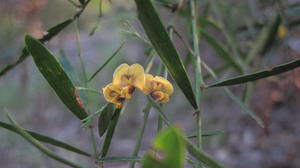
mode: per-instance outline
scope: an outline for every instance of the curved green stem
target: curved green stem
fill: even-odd
[[[78,165],[77,164],[67,160],[57,155],[39,142],[39,141],[34,138],[22,128],[18,125],[16,121],[7,113],[7,116],[11,123],[16,129],[17,132],[21,135],[29,142],[38,149],[45,154],[51,158],[69,166],[75,168],[83,168],[82,166]]]

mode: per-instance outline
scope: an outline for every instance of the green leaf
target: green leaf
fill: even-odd
[[[69,19],[53,27],[48,30],[47,29],[47,34],[43,36],[40,40],[43,43],[50,40],[66,27],[74,20],[71,19]],[[25,46],[22,50],[22,54],[21,55],[15,63],[10,64],[6,65],[3,69],[0,70],[0,77],[13,68],[22,62],[29,56],[29,52],[27,50]]]
[[[135,0],[137,7],[139,20],[140,20],[146,33],[152,44],[154,48],[167,68],[170,74],[184,94],[193,107],[195,109],[199,109],[198,108],[192,86],[187,73],[180,58],[163,25],[161,21],[150,0]]]
[[[262,29],[258,36],[256,41],[253,44],[250,51],[247,56],[246,58],[246,62],[248,63],[256,56],[260,54],[262,54],[263,55],[269,48],[273,43],[275,38],[276,38],[278,29],[280,25],[281,21],[280,14],[276,15],[272,21]]]
[[[55,146],[71,151],[79,154],[87,156],[91,156],[90,154],[70,145],[60,141],[44,135],[39,134],[35,132],[27,130],[23,130],[25,131],[29,134],[34,138],[39,141],[46,143],[48,143]],[[11,131],[21,135],[17,130],[17,128],[12,125],[0,121],[0,127],[4,128]]]
[[[224,131],[220,130],[210,130],[206,131],[202,131],[202,136],[204,137],[208,136],[212,136],[217,135],[224,134]],[[197,133],[193,133],[185,136],[188,138],[196,138],[197,137]]]
[[[49,157],[53,159],[69,166],[75,168],[83,168],[82,166],[78,165],[77,164],[67,160],[59,156],[55,153],[53,152],[43,145],[22,128],[18,125],[14,119],[7,113],[8,118],[13,126],[15,127],[17,132],[21,135],[29,142],[38,149]]]
[[[106,157],[98,159],[97,162],[112,162],[127,161],[142,161],[142,158],[140,157],[127,157],[122,156],[120,157]]]
[[[90,81],[105,67],[117,54],[118,56],[118,54],[124,45],[126,43],[124,42],[119,46],[121,47],[117,48],[113,54],[99,67],[88,80],[89,81]]]
[[[289,71],[296,68],[300,66],[300,59],[296,59],[296,60],[283,64],[276,66],[273,68],[269,70],[264,70],[257,72],[249,74],[247,74],[235,77],[225,80],[207,86],[208,88],[213,87],[220,87],[224,86],[235,85],[249,82],[261,79],[282,73]]]
[[[47,30],[45,35],[40,39],[41,42],[45,42],[50,40],[65,28],[73,22],[73,19],[69,19],[65,21],[64,21],[61,23],[60,23],[53,27]]]
[[[105,107],[102,111],[99,117],[98,122],[98,128],[99,136],[102,137],[107,129],[112,118],[114,110],[114,104],[110,103],[105,106]]]
[[[236,61],[236,60],[231,57],[227,50],[223,47],[221,43],[220,43],[211,36],[211,35],[204,31],[201,31],[202,35],[204,38],[213,49],[217,52],[220,57],[220,58],[224,60],[224,62],[228,63],[228,65],[231,65],[236,71],[241,72],[242,72],[242,68],[240,66]]]
[[[57,95],[75,116],[76,115],[79,119],[83,119],[87,117],[87,115],[85,111],[77,101],[76,99],[75,92],[76,91],[74,85],[57,60],[49,50],[43,46],[43,44],[38,40],[29,35],[25,35],[25,41],[27,49],[31,54],[33,58],[36,65],[41,73],[55,91]]]
[[[109,149],[113,135],[118,121],[119,117],[121,113],[121,108],[118,108],[117,110],[116,108],[110,122],[109,123],[107,132],[105,138],[102,149],[101,156],[101,157],[105,157]],[[122,110],[124,107],[123,105]]]
[[[158,156],[160,155],[153,152],[148,152],[144,157],[144,159],[142,162],[142,168],[182,168],[184,167],[185,157],[185,142],[180,129],[175,127],[171,127],[167,129],[162,131],[161,132],[155,139],[153,145],[156,151],[163,152],[163,154],[162,159],[158,159],[157,154]]]

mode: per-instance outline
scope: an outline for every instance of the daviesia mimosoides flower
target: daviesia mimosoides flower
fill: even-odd
[[[107,101],[115,104],[117,108],[120,108],[125,100],[126,99],[131,99],[133,93],[135,89],[136,88],[142,91],[145,83],[145,78],[144,69],[141,65],[137,64],[134,64],[130,66],[127,64],[121,64],[114,72],[112,82],[102,89],[104,97]]]
[[[117,108],[122,108],[123,102],[127,99],[131,99],[133,93],[136,88],[142,91],[147,95],[151,95],[154,100],[160,103],[164,103],[168,102],[173,92],[173,87],[171,83],[166,79],[162,77],[158,76],[153,76],[150,74],[145,74],[142,66],[138,64],[134,64],[130,66],[127,64],[121,64],[114,72],[112,82],[102,89],[104,97],[107,101],[115,104]]]
[[[145,80],[145,85],[143,91],[146,95],[150,94],[152,98],[156,101],[161,103],[165,103],[169,101],[170,94],[171,96],[173,92],[173,87],[171,83],[166,79],[162,77],[158,76],[155,76],[155,77],[150,74],[146,74],[145,76],[146,82]]]

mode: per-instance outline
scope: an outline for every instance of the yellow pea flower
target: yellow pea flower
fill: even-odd
[[[121,108],[122,105],[125,100],[125,99],[124,95],[121,94],[122,90],[121,86],[112,84],[113,83],[111,83],[106,86],[107,87],[102,88],[104,97],[107,101],[115,104],[116,106],[116,108]]]
[[[130,99],[132,96],[134,89],[137,88],[140,90],[143,90],[145,82],[145,78],[144,69],[141,65],[137,64],[134,64],[130,66],[127,64],[122,64],[114,71],[112,84],[115,85],[119,86],[122,88],[121,93],[121,95],[128,99]]]
[[[173,87],[171,83],[166,79],[162,77],[158,76],[155,76],[155,77],[150,74],[146,74],[145,77],[145,83],[143,91],[146,94],[150,94],[156,102],[165,103],[169,101],[169,98],[170,96],[173,92]]]

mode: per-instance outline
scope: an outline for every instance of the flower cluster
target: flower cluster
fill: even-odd
[[[102,89],[104,97],[107,101],[115,104],[117,108],[121,108],[123,102],[127,99],[131,99],[133,92],[137,89],[141,91],[147,95],[151,95],[154,100],[161,103],[165,103],[169,101],[169,97],[173,92],[173,87],[171,83],[166,79],[162,77],[158,76],[154,76],[150,74],[145,74],[144,69],[140,64],[134,64],[130,66],[127,64],[122,64],[114,71],[112,83],[109,84]]]

